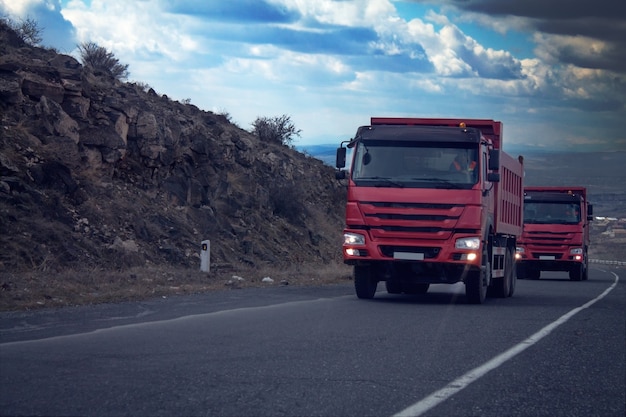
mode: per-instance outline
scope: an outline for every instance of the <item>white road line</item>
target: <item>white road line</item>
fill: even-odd
[[[491,370],[495,369],[545,337],[558,327],[566,322],[575,315],[581,311],[589,307],[604,297],[615,288],[619,280],[619,276],[613,272],[610,273],[615,277],[614,283],[601,294],[583,305],[570,311],[523,341],[485,363],[456,379],[443,388],[433,393],[416,403],[394,415],[393,417],[418,417],[449,398],[483,376]]]

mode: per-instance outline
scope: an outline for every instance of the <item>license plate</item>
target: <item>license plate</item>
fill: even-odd
[[[554,256],[539,256],[539,259],[542,260],[554,260],[557,258]]]
[[[394,252],[394,256],[393,254],[394,259],[409,260],[422,260],[424,259],[424,255],[423,253],[403,252]]]

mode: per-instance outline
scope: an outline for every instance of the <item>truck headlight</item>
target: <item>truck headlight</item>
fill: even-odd
[[[456,240],[455,243],[455,248],[458,249],[479,250],[481,241],[479,237],[470,237],[468,238],[461,238]]]
[[[365,245],[365,236],[360,234],[352,233],[344,233],[344,245]]]
[[[525,251],[524,247],[516,247],[516,253],[523,254],[521,253],[525,253]]]
[[[581,248],[572,248],[574,249],[570,249],[570,254],[575,255],[582,255],[583,253],[583,249]]]

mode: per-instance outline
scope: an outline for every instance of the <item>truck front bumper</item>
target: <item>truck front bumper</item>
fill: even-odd
[[[431,240],[387,239],[374,241],[364,234],[348,231],[344,231],[343,255],[344,263],[351,265],[360,265],[377,262],[435,264],[445,264],[463,268],[467,267],[480,268],[481,260],[482,243],[477,239],[477,245],[473,248],[456,248],[455,243],[458,238],[443,240]],[[466,235],[459,238],[466,238]]]

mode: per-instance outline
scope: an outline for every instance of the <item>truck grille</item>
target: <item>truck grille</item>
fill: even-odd
[[[448,210],[458,206],[451,204],[424,203],[412,203],[390,202],[365,202],[361,203],[371,205],[376,207],[393,208],[400,208],[404,209],[409,208],[432,209],[444,210]]]
[[[529,239],[555,240],[561,241],[566,240],[570,240],[575,234],[568,232],[560,233],[540,231],[540,232],[535,231],[531,231],[525,233]]]
[[[394,252],[398,252],[419,253],[424,255],[424,259],[432,259],[436,258],[440,251],[440,248],[436,247],[423,247],[403,246],[385,245],[381,245],[379,248],[383,256],[392,258],[394,256]]]
[[[563,233],[539,232],[526,232],[523,240],[528,244],[533,245],[537,247],[542,247],[542,246],[547,248],[556,246],[567,245],[571,243],[572,239],[574,239],[574,234],[569,232]]]
[[[410,239],[417,238],[443,240],[447,239],[454,233],[462,233],[473,234],[479,232],[475,229],[465,229],[461,230],[456,228],[459,219],[466,205],[427,203],[377,202],[361,202],[359,206],[367,224],[353,227],[370,230],[373,239],[387,239],[391,238],[404,239]]]
[[[538,252],[533,252],[532,254],[533,258],[540,259],[538,258],[545,257],[553,257],[554,260],[558,260],[562,259],[562,254],[560,253],[539,252]]]

